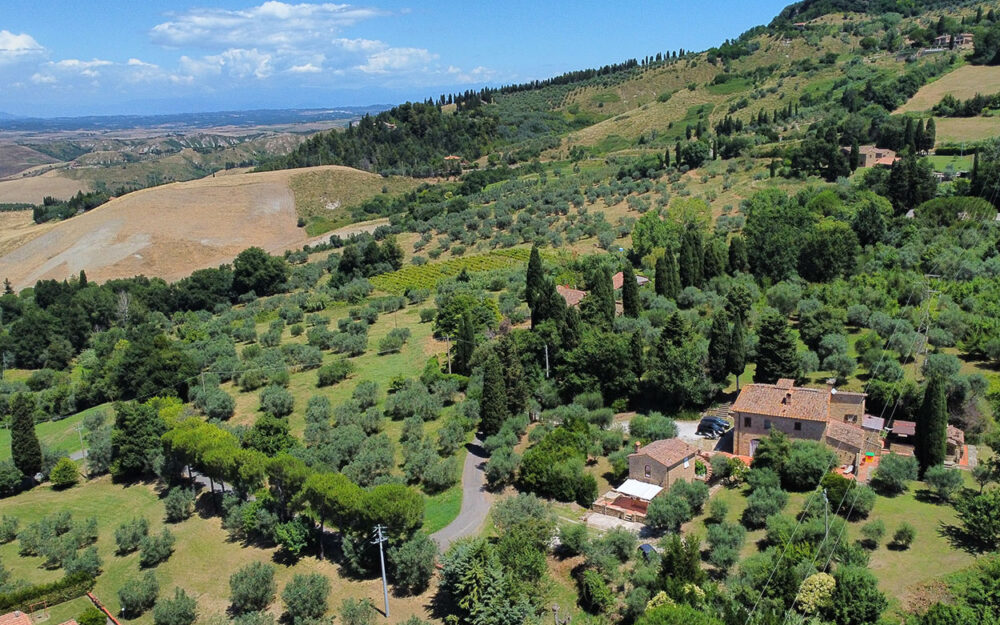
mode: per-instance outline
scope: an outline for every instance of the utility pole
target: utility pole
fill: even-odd
[[[829,502],[826,488],[824,489],[822,494],[823,494],[824,505],[825,511],[825,532],[823,544],[825,545],[827,539],[829,534]]]
[[[549,377],[549,363],[548,348],[547,344],[548,343],[544,344],[545,364],[545,376],[547,380]]]
[[[450,335],[446,335],[447,349],[446,353],[447,357],[448,369],[448,374],[451,375],[452,373],[452,368],[450,354]]]
[[[384,536],[383,532],[385,528],[381,524],[377,524],[374,529],[373,544],[377,544],[379,548],[380,560],[383,586],[384,602],[384,613],[386,618],[389,619],[389,609],[387,589],[387,580],[384,560],[383,545],[388,539]]]

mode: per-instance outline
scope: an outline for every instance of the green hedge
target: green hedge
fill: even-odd
[[[82,571],[65,577],[54,582],[32,586],[6,593],[0,593],[0,614],[15,610],[26,612],[32,604],[46,602],[48,606],[59,604],[80,597],[93,588],[96,582],[95,578]]]

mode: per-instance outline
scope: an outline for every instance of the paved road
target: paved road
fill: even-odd
[[[492,503],[492,498],[486,487],[484,469],[487,456],[478,438],[467,445],[468,453],[464,463],[462,479],[463,495],[460,512],[454,521],[431,536],[439,546],[442,552],[446,551],[451,543],[461,538],[477,534],[488,516]]]

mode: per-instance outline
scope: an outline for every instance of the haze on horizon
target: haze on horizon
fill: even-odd
[[[783,1],[708,0],[696,7],[681,2],[649,3],[635,1],[612,5],[591,1],[468,3],[453,1],[408,4],[405,0],[379,0],[364,5],[236,1],[176,2],[169,11],[149,3],[102,0],[71,7],[53,0],[8,0],[0,20],[0,112],[35,117],[199,112],[221,110],[333,107],[385,103],[537,79],[680,48],[700,51],[771,19],[787,2]]]

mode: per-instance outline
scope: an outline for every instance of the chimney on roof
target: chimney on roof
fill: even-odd
[[[642,446],[641,441],[636,441],[635,444],[635,452],[638,453],[641,447]]]

